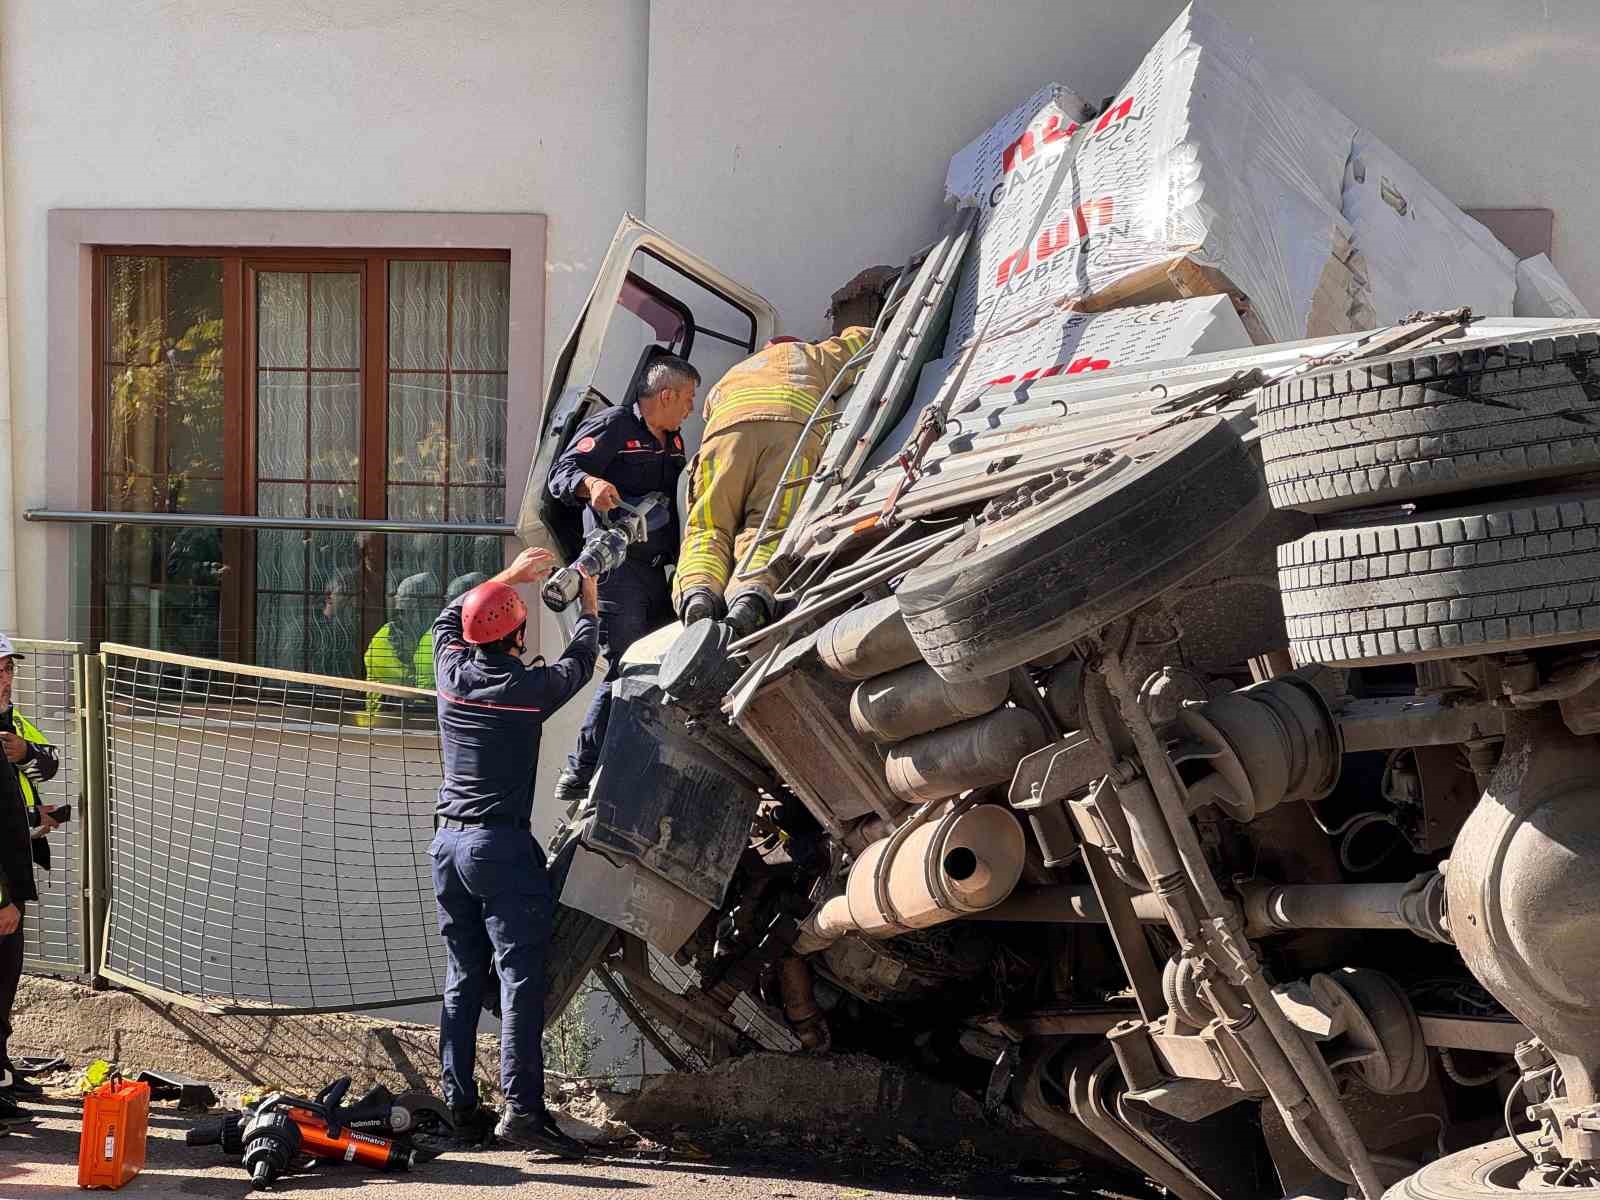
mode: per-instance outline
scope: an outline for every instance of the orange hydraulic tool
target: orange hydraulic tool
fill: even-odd
[[[341,1103],[352,1081],[341,1077],[311,1100],[282,1093],[269,1095],[240,1115],[232,1114],[191,1129],[187,1139],[190,1145],[218,1144],[229,1154],[239,1153],[255,1187],[268,1188],[300,1157],[326,1161],[353,1162],[379,1171],[403,1171],[437,1156],[437,1151],[413,1144],[410,1138],[431,1115],[445,1129],[451,1124],[448,1112],[434,1097],[416,1094],[395,1097],[380,1086],[348,1107]]]

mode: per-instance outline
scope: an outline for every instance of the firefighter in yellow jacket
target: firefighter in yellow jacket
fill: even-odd
[[[803,493],[803,486],[783,487],[785,469],[809,419],[840,371],[866,346],[871,330],[859,325],[846,328],[832,338],[810,343],[791,338],[773,338],[761,351],[730,369],[710,392],[705,404],[705,429],[698,451],[689,466],[688,513],[673,584],[674,607],[686,625],[702,618],[727,618],[730,626],[742,636],[772,619],[777,582],[762,570],[776,549],[777,539],[770,537],[754,550],[747,579],[731,578],[754,541],[773,496],[779,496],[769,533],[784,529]],[[801,480],[813,473],[825,442],[824,431],[813,425],[788,477]],[[835,399],[852,380],[846,380],[831,392]]]

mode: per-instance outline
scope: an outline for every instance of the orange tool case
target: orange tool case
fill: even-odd
[[[77,1183],[84,1188],[120,1188],[138,1174],[145,1162],[150,1089],[144,1082],[129,1083],[115,1078],[85,1096]]]

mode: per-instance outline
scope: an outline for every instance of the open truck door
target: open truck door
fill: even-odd
[[[631,403],[646,365],[663,351],[686,358],[702,372],[702,396],[728,368],[755,351],[775,331],[777,313],[765,299],[629,214],[624,216],[599,269],[587,301],[556,362],[541,417],[540,434],[517,519],[517,533],[524,544],[549,549],[565,563],[575,558],[582,540],[580,513],[551,499],[546,486],[551,468],[581,422],[604,407]],[[682,429],[686,452],[693,455],[704,426],[698,413]]]
[[[731,367],[761,346],[776,330],[776,312],[765,299],[630,215],[625,215],[599,268],[585,305],[554,366],[541,416],[540,433],[517,519],[517,534],[526,545],[544,547],[569,564],[582,546],[581,512],[553,501],[546,487],[550,471],[582,421],[607,406],[632,403],[645,367],[661,352],[689,359],[703,375],[702,395]],[[746,840],[755,797],[748,789],[714,829],[700,829],[686,857],[674,847],[659,847],[640,824],[659,815],[616,802],[614,789],[600,789],[604,800],[584,823],[581,839],[565,834],[552,866],[552,882],[561,901],[553,928],[547,1017],[557,1016],[615,943],[616,929],[674,949],[715,905],[734,863]],[[685,759],[678,742],[652,760],[662,795],[679,800],[715,788],[715,760]],[[697,414],[681,430],[687,454],[697,449],[704,423]],[[677,500],[681,520],[686,474]]]

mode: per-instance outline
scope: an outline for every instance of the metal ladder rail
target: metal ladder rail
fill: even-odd
[[[785,530],[771,527],[787,492],[801,482],[809,483],[822,476],[822,472],[800,479],[796,470],[803,449],[815,430],[824,423],[837,422],[842,414],[829,406],[838,398],[841,382],[858,366],[867,362],[877,350],[884,330],[895,311],[904,300],[910,286],[909,272],[901,271],[865,345],[844,364],[831,381],[804,425],[787,460],[779,483],[767,505],[757,532],[734,571],[733,578],[742,580],[757,574],[766,567],[752,569],[752,562],[763,545],[782,536]]]

